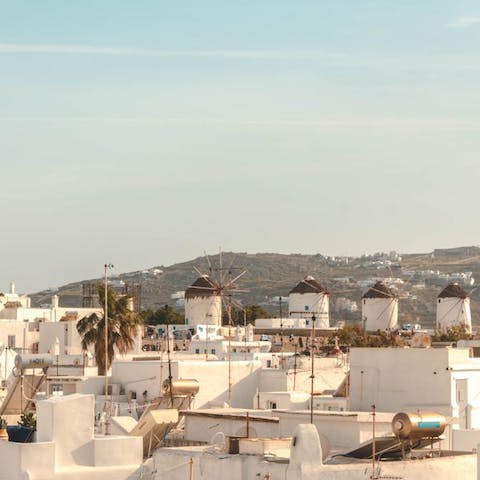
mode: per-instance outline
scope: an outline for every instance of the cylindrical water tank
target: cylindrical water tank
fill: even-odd
[[[27,369],[40,368],[45,368],[53,365],[54,363],[53,357],[49,354],[25,354],[23,355],[17,354],[14,361],[15,368],[20,371]]]
[[[425,438],[439,437],[444,432],[446,424],[445,416],[434,412],[412,413],[404,413],[402,412],[395,415],[392,420],[392,431],[394,435],[402,439]]]
[[[172,380],[172,395],[184,395],[193,396],[197,394],[199,390],[199,382],[194,379],[181,379],[177,380]],[[170,382],[167,378],[163,383],[163,391],[164,395],[170,395]]]

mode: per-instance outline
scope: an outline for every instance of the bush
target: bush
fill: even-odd
[[[18,425],[26,427],[31,428],[36,431],[36,418],[33,412],[29,412],[21,415],[21,420],[17,422],[19,424]]]
[[[401,341],[396,333],[379,331],[373,335],[367,335],[362,327],[359,324],[351,326],[346,326],[329,335],[328,342],[332,346],[335,342],[335,337],[338,338],[339,347],[379,347],[400,346],[402,342]]]
[[[460,325],[456,326],[450,327],[443,331],[437,331],[433,337],[432,336],[432,341],[443,342],[454,342],[460,340],[470,340],[474,337],[467,329],[466,325]]]

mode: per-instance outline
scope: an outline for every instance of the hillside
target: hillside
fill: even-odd
[[[258,303],[263,305],[274,314],[278,314],[278,306],[270,300],[275,296],[287,296],[290,289],[306,275],[314,275],[331,293],[331,316],[333,320],[360,320],[361,296],[366,288],[356,282],[371,278],[386,277],[403,279],[404,284],[397,283],[400,300],[400,323],[418,322],[431,327],[435,319],[435,298],[441,290],[445,275],[462,272],[471,272],[474,278],[480,279],[480,247],[462,247],[457,249],[436,250],[430,253],[400,255],[401,259],[388,260],[393,254],[377,254],[359,257],[326,257],[320,254],[313,255],[264,253],[255,254],[226,252],[222,254],[223,272],[226,280],[228,274],[227,269],[231,267],[231,273],[233,277],[245,270],[246,272],[238,282],[238,287],[246,291],[235,295],[244,304]],[[172,294],[186,289],[198,276],[195,267],[202,272],[209,273],[209,265],[206,257],[199,257],[190,261],[169,266],[156,266],[148,270],[126,273],[114,277],[114,279],[132,283],[139,283],[142,288],[142,307],[156,309],[165,304],[173,305]],[[62,305],[80,306],[82,301],[81,281],[60,287],[58,293]],[[468,292],[472,291],[472,320],[477,325],[480,312],[480,292],[473,285],[463,286]],[[355,301],[359,308],[355,313],[335,309],[339,296]],[[43,291],[31,295],[34,306],[50,302],[51,291]],[[213,276],[219,277],[219,254],[209,257],[214,270]],[[433,270],[435,278],[422,280],[422,276],[429,275]]]

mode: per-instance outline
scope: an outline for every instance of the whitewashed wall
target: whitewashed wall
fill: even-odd
[[[306,318],[307,320],[311,318],[312,314],[316,314],[316,328],[329,328],[329,295],[322,293],[311,293],[306,293],[302,294],[298,293],[292,293],[289,297],[289,313],[292,318]],[[305,324],[309,327],[309,322]]]
[[[185,298],[185,321],[188,326],[195,327],[198,325],[212,325],[221,326],[222,322],[222,315],[221,296],[207,296],[203,297]]]
[[[194,401],[194,408],[200,408],[210,406],[221,406],[228,401],[228,362],[224,361],[182,360],[175,360],[171,362],[173,379],[196,379],[200,384],[200,390]],[[168,378],[168,363],[164,360],[135,362],[127,361],[114,361],[112,368],[112,383],[119,383],[124,385],[126,393],[131,390],[136,392],[137,399],[141,399],[144,391],[148,391],[148,398],[159,396],[161,383]],[[232,375],[232,407],[251,408],[253,398],[258,387],[261,362],[257,361],[235,361],[231,363]]]
[[[470,333],[471,332],[472,326],[470,303],[470,299],[468,298],[447,297],[447,298],[437,298],[436,323],[437,330],[443,331],[451,327],[464,325]]]
[[[366,298],[362,300],[362,318],[365,323],[365,329],[368,331],[379,331],[396,330],[398,327],[398,298]]]

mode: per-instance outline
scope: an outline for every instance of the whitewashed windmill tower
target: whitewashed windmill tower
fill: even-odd
[[[317,319],[316,328],[329,328],[329,292],[321,285],[317,282],[313,276],[307,276],[294,287],[289,293],[289,316],[293,318],[305,318],[308,325],[313,314]]]
[[[220,327],[222,323],[222,299],[219,287],[208,275],[201,275],[185,292],[185,323],[190,326],[196,329],[198,325],[213,325]]]
[[[470,299],[467,293],[456,283],[449,283],[440,293],[437,298],[436,321],[436,328],[440,331],[444,331],[451,327],[464,326],[467,332],[471,332],[472,328],[470,305]]]
[[[364,324],[365,331],[392,331],[398,329],[398,296],[381,281],[377,281],[374,286],[369,289],[362,297],[362,317]]]

